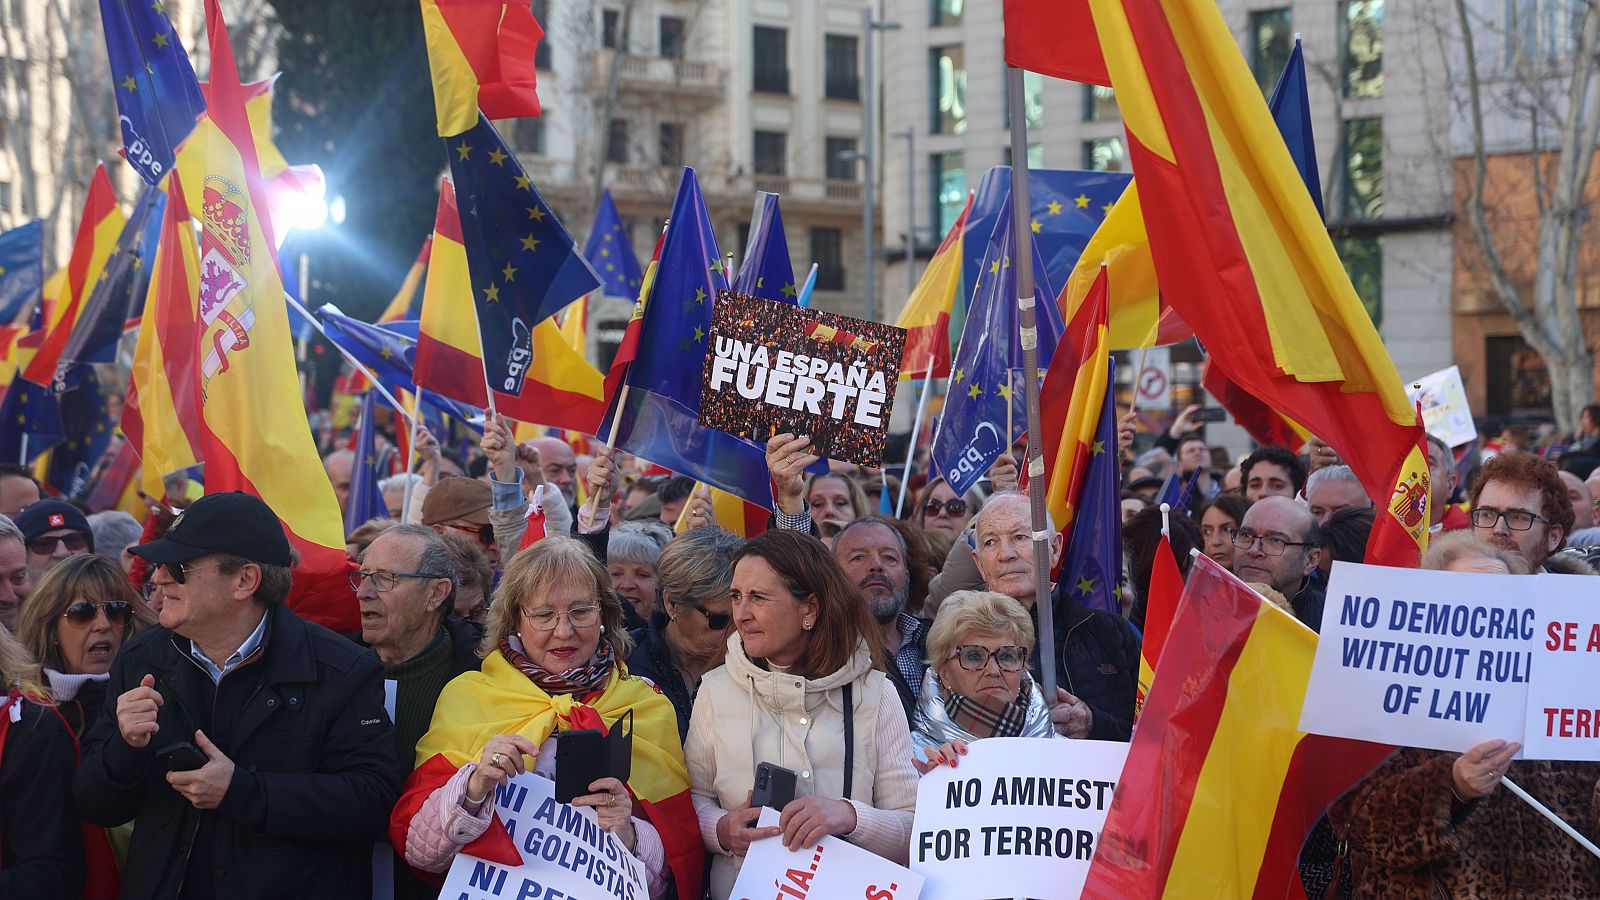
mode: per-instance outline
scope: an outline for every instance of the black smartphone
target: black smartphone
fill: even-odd
[[[767,807],[781,812],[785,807],[795,799],[797,776],[793,771],[767,762],[763,762],[757,765],[755,773],[755,782],[751,803],[751,807]]]
[[[613,777],[625,784],[631,776],[632,709],[616,720],[606,734],[594,728],[561,732],[556,733],[556,755],[555,800],[567,804],[573,799],[593,792],[589,786],[601,778]]]
[[[1226,418],[1226,409],[1219,407],[1208,407],[1197,410],[1192,417],[1193,421],[1200,422],[1223,422]]]
[[[170,771],[193,771],[201,768],[208,762],[208,758],[190,741],[180,741],[155,751],[157,756],[166,761]]]

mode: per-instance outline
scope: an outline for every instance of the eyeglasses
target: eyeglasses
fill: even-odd
[[[1504,519],[1507,528],[1513,531],[1527,531],[1531,529],[1535,521],[1550,522],[1547,518],[1525,510],[1515,509],[1502,511],[1491,507],[1478,507],[1471,510],[1470,514],[1471,524],[1476,528],[1493,529],[1499,520]]]
[[[965,500],[961,498],[953,498],[942,502],[934,499],[927,500],[923,508],[925,516],[943,516],[954,517],[964,515],[967,510],[967,505]]]
[[[59,543],[65,544],[70,553],[82,552],[88,548],[88,537],[80,532],[71,532],[67,534],[35,538],[27,543],[28,550],[35,555],[45,555],[53,553],[56,549]]]
[[[192,572],[219,567],[226,564],[220,561],[215,563],[196,565],[185,562],[163,564],[162,568],[166,568],[174,583],[185,584],[188,576]]]
[[[349,572],[349,581],[353,590],[360,591],[363,582],[370,582],[377,593],[387,593],[395,589],[400,578],[430,579],[445,578],[446,576],[428,573],[412,572],[395,572],[379,571],[361,572]]]
[[[1298,546],[1309,547],[1314,545],[1304,541],[1293,541],[1273,535],[1259,535],[1252,531],[1242,528],[1233,534],[1233,545],[1240,550],[1248,550],[1259,541],[1261,545],[1262,552],[1266,555],[1275,557],[1283,555],[1289,546]]]
[[[492,546],[495,542],[494,530],[492,525],[477,525],[473,524],[465,525],[453,523],[443,523],[442,527],[456,531],[475,540],[482,546]]]
[[[986,668],[990,659],[994,659],[1002,672],[1016,672],[1021,670],[1027,665],[1027,652],[1021,647],[1007,644],[992,651],[980,645],[962,645],[956,647],[953,656],[962,668],[969,671],[980,671]]]
[[[117,626],[125,625],[131,620],[133,607],[130,602],[121,600],[103,601],[80,600],[70,604],[61,616],[76,624],[82,625],[92,623],[102,610],[111,624]]]
[[[522,614],[536,631],[545,632],[554,631],[562,614],[549,606],[532,610],[522,609]],[[572,607],[564,615],[574,630],[587,629],[595,626],[600,621],[601,607],[597,605]]]
[[[683,606],[696,610],[706,617],[708,628],[713,631],[724,631],[732,624],[732,613],[712,613],[702,606],[694,603],[673,601],[674,605]]]

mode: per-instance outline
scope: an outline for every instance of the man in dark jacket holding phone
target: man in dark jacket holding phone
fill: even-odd
[[[135,821],[124,877],[123,896],[146,898],[345,898],[371,895],[372,842],[383,835],[404,774],[394,755],[392,725],[384,707],[383,668],[375,655],[326,629],[303,621],[285,607],[294,555],[276,514],[260,499],[241,493],[207,495],[178,517],[164,538],[130,550],[153,565],[150,588],[163,594],[160,624],[125,643],[111,671],[106,709],[87,737],[74,788],[83,817],[104,827]]]

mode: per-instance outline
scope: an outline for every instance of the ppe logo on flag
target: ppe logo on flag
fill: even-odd
[[[507,356],[505,372],[501,390],[510,394],[519,396],[526,372],[533,358],[531,331],[521,317],[512,318],[511,326],[512,336],[511,348]]]

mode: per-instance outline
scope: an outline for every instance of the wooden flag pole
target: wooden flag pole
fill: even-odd
[[[930,352],[923,380],[923,390],[916,411],[907,449],[906,463],[903,469],[895,512],[895,518],[904,518],[904,506],[920,430],[932,390],[932,374],[935,364],[935,354]]]
[[[401,521],[405,522],[409,520],[415,486],[410,480],[414,468],[417,455],[416,448],[420,417],[420,402],[421,388],[417,387],[413,394],[414,403],[411,419],[406,468]]]
[[[1023,350],[1024,386],[1026,399],[1028,496],[1033,544],[1037,618],[1036,625],[1039,652],[1041,685],[1046,703],[1054,707],[1057,701],[1057,684],[1053,605],[1050,588],[1050,532],[1047,525],[1040,405],[1034,261],[1032,247],[1031,217],[1023,70],[1007,66],[1012,156],[1011,212],[1015,239],[1017,298],[1020,317],[1020,340]]]

